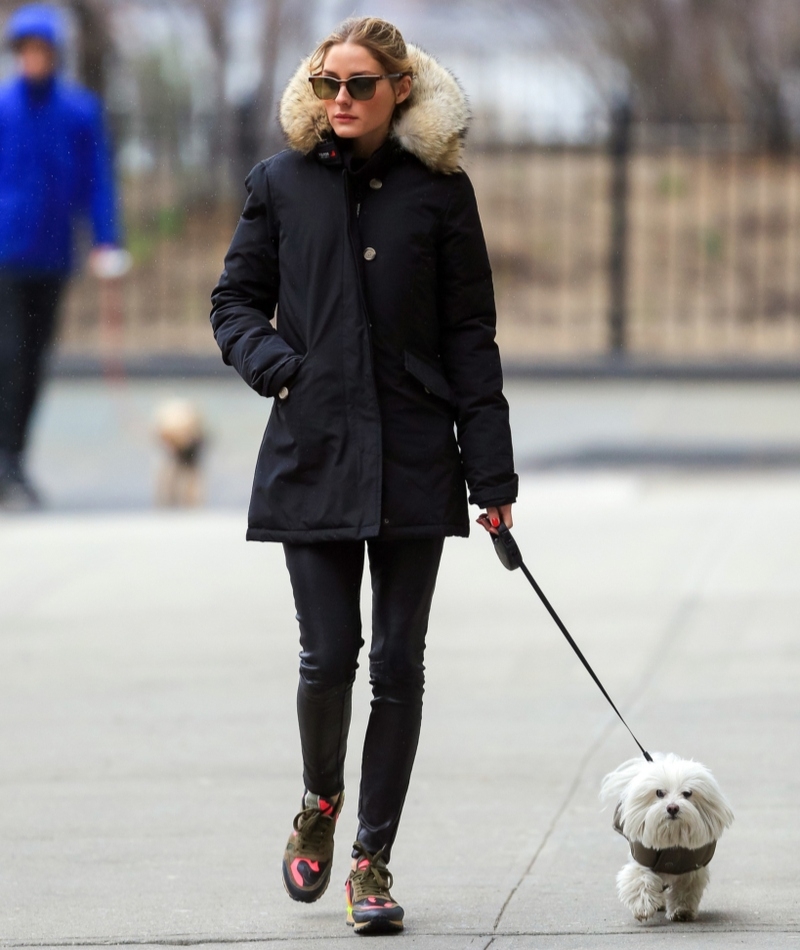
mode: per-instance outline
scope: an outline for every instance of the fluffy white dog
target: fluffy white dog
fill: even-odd
[[[645,921],[660,910],[666,910],[667,919],[674,921],[691,921],[696,918],[701,898],[709,879],[706,866],[713,856],[717,840],[733,820],[733,813],[711,772],[702,764],[673,755],[655,753],[652,762],[639,758],[629,760],[604,778],[600,797],[605,801],[616,801],[614,826],[630,843],[631,859],[617,874],[617,891],[620,899],[637,920]]]

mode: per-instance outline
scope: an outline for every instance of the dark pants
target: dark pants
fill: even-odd
[[[8,460],[19,462],[26,445],[30,420],[42,377],[43,358],[54,331],[57,307],[66,282],[64,275],[50,275],[35,277],[22,277],[0,270],[0,464]]]
[[[370,854],[383,848],[388,861],[404,803],[419,739],[424,683],[424,649],[429,615],[444,539],[390,540],[376,538],[365,542],[332,542],[303,545],[283,544],[300,626],[300,677],[297,701],[306,789],[327,797],[343,790],[345,756],[351,712],[351,693],[363,641],[359,605],[365,546],[368,553],[372,587],[372,639],[369,661],[373,700],[363,750],[357,836]]]

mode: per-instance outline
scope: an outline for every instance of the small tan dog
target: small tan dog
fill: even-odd
[[[192,403],[184,399],[174,399],[165,403],[157,410],[155,424],[157,437],[166,451],[158,474],[156,488],[156,503],[162,506],[185,507],[201,505],[204,497],[200,460],[206,439],[205,431],[200,413]]]

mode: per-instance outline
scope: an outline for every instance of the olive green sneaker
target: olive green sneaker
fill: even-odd
[[[350,872],[346,885],[347,915],[347,924],[354,927],[355,932],[362,934],[381,934],[396,933],[403,930],[404,909],[393,900],[389,890],[393,883],[393,879],[382,857],[383,849],[374,855],[370,855],[358,840],[354,844],[354,850],[358,853],[356,868]]]
[[[288,840],[282,863],[282,876],[285,889],[292,899],[303,902],[313,902],[320,898],[329,884],[334,846],[334,834],[336,823],[344,802],[344,792],[340,793],[335,802],[306,791],[303,800],[303,808],[294,818],[293,831]]]

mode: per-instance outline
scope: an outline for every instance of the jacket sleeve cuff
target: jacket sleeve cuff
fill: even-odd
[[[492,500],[480,503],[479,507],[483,509],[490,507],[500,508],[504,506],[516,503],[517,498],[506,498],[498,500]]]
[[[275,393],[292,380],[296,374],[302,361],[302,357],[298,355],[288,359],[274,371],[270,384],[270,390]]]
[[[516,502],[518,493],[518,477],[515,473],[512,478],[503,484],[473,491],[469,496],[469,503],[483,508],[490,507],[499,507]]]

